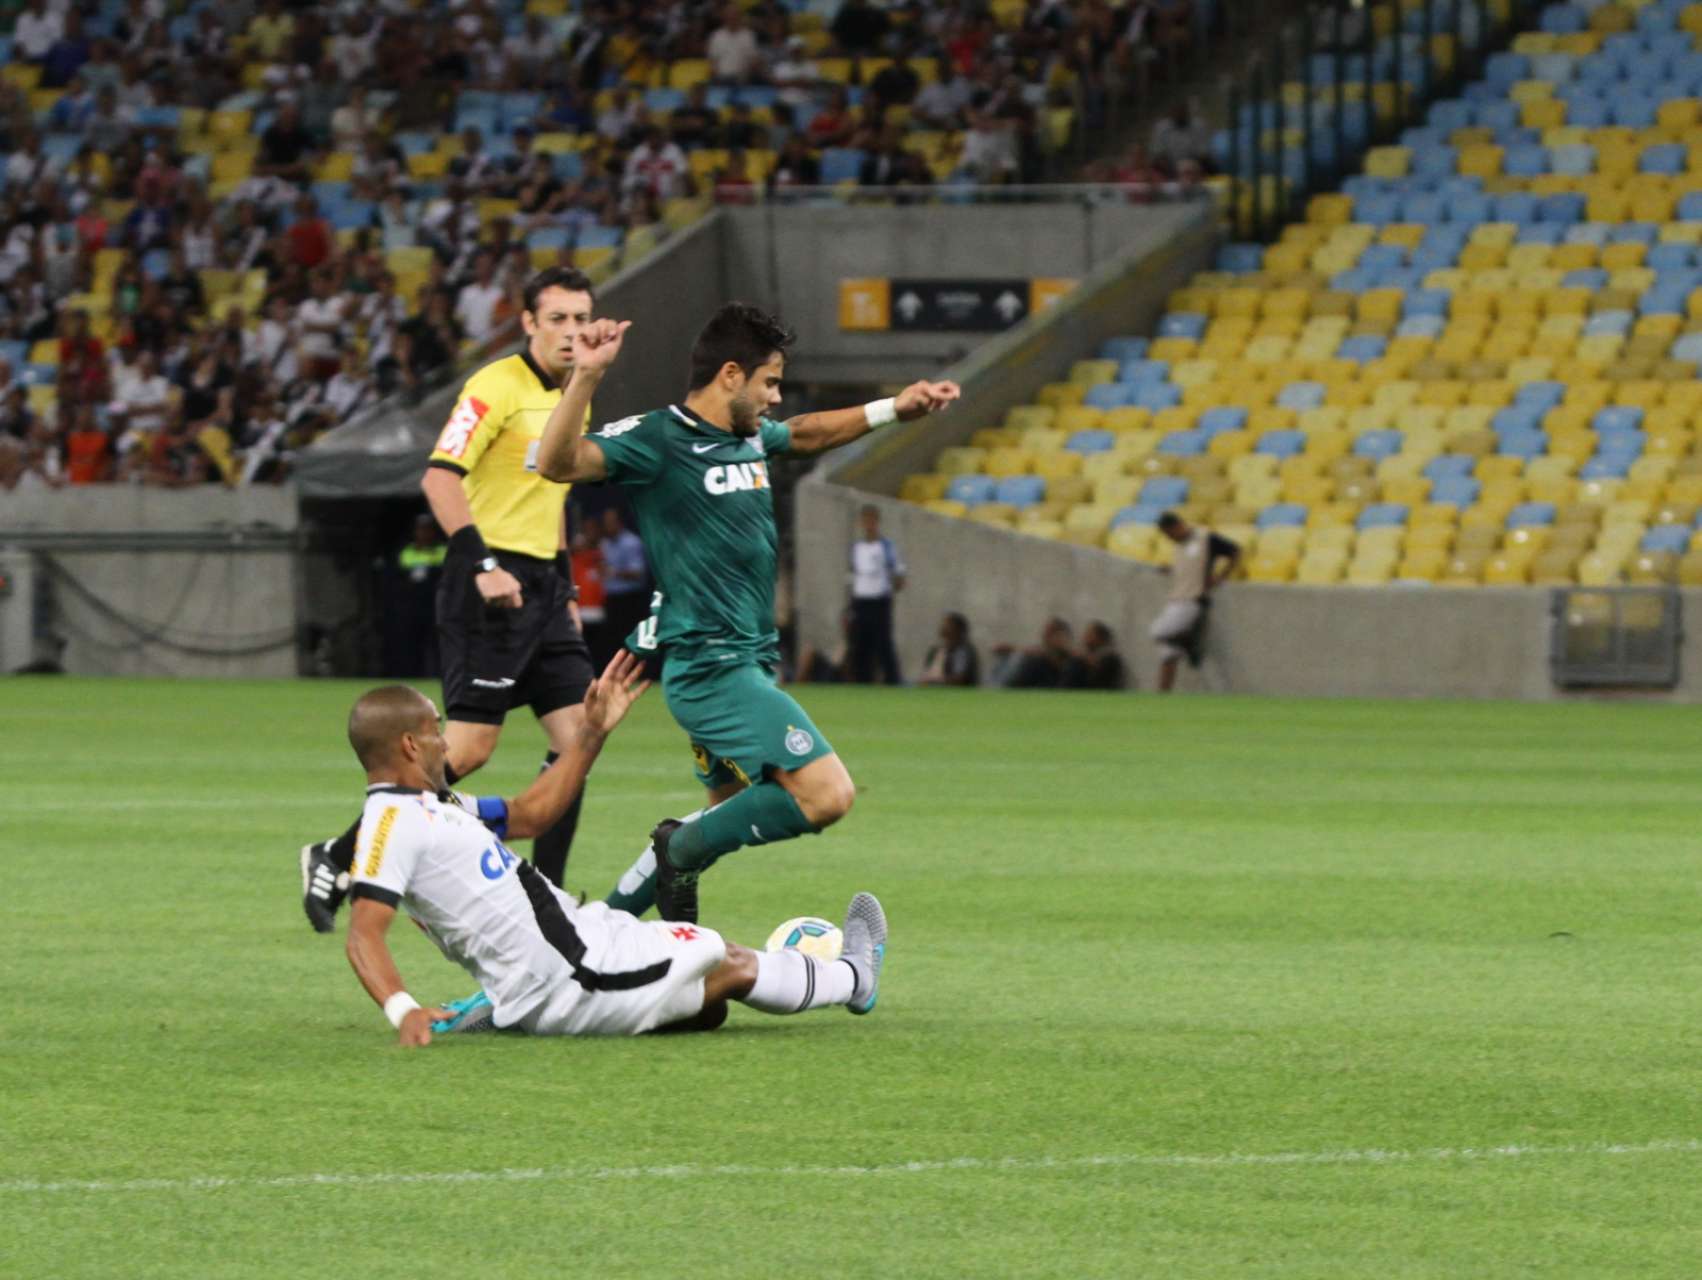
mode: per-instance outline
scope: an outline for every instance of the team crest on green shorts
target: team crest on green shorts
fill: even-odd
[[[802,729],[789,725],[789,730],[784,741],[785,748],[793,755],[804,755],[811,751],[815,745],[812,735]]]

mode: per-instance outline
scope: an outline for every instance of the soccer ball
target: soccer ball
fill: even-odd
[[[839,959],[843,948],[843,936],[839,927],[824,919],[813,917],[798,917],[785,922],[772,931],[765,948],[771,953],[784,949],[793,949],[824,961]]]

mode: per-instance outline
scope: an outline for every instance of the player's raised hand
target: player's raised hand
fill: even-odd
[[[432,1043],[432,1022],[451,1019],[456,1015],[451,1011],[440,1008],[424,1007],[410,1010],[403,1018],[398,1031],[398,1043],[403,1047],[422,1047]]]
[[[961,390],[957,383],[946,381],[919,381],[905,388],[895,399],[895,408],[899,418],[906,421],[913,420],[942,410],[960,398]]]
[[[601,372],[610,367],[619,354],[624,336],[633,322],[598,319],[576,332],[573,347],[573,368]]]
[[[586,726],[594,732],[606,735],[616,727],[634,704],[650,686],[651,680],[642,679],[643,662],[623,647],[611,660],[601,677],[593,681],[587,690],[583,704]]]

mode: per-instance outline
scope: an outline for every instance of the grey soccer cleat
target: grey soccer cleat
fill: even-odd
[[[332,841],[324,841],[303,846],[300,855],[304,909],[314,931],[327,934],[334,929],[335,915],[349,892],[350,875],[333,864],[327,852]]]
[[[842,957],[849,961],[856,975],[853,995],[847,1007],[851,1013],[860,1015],[869,1013],[876,1004],[887,939],[887,921],[879,901],[870,893],[858,892],[848,906],[842,930],[844,939]]]

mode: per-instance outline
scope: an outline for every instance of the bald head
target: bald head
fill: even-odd
[[[437,710],[430,700],[413,688],[401,684],[371,690],[358,699],[351,710],[348,722],[348,737],[351,746],[368,774],[406,764],[400,740],[404,734],[416,734],[427,724],[435,728]]]

